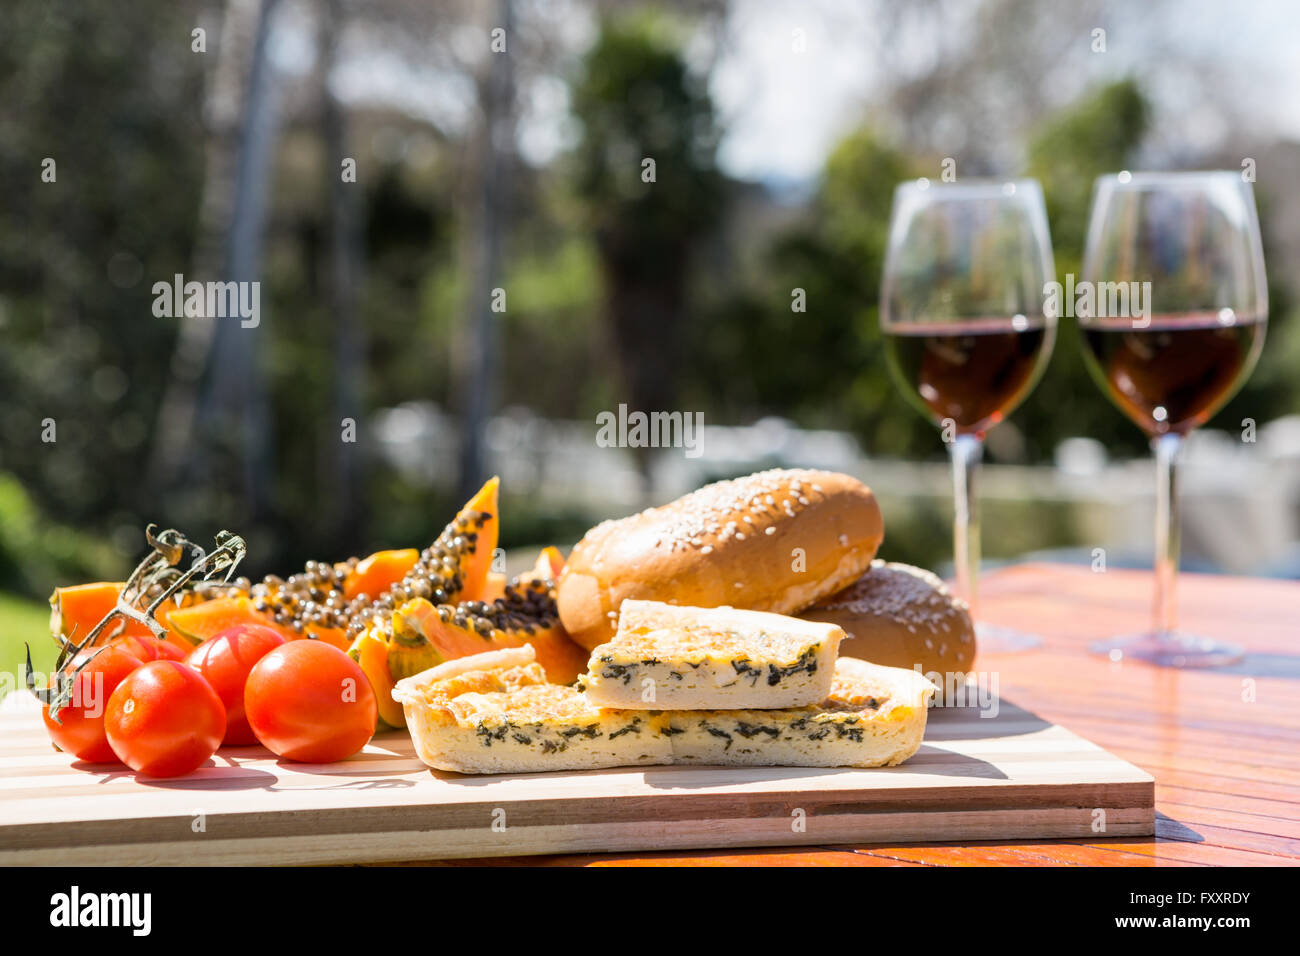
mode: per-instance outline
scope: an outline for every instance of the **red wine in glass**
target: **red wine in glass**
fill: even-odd
[[[898,378],[909,386],[904,395],[935,423],[951,420],[958,434],[982,434],[1005,418],[1032,389],[1047,335],[1047,325],[1018,316],[1001,319],[982,319],[954,324],[928,323],[885,329],[887,357]]]
[[[1131,318],[1092,323],[1083,329],[1091,370],[1113,402],[1151,437],[1171,432],[1182,435],[1205,423],[1234,393],[1262,347],[1266,324],[1261,316],[1240,317],[1230,312],[1152,316],[1149,325],[1136,329]]]
[[[1157,465],[1153,624],[1144,632],[1097,641],[1091,649],[1116,661],[1132,658],[1167,667],[1211,667],[1233,663],[1243,657],[1242,647],[1178,629],[1176,591],[1179,551],[1178,500],[1176,482],[1178,450],[1186,434],[1209,420],[1247,380],[1263,347],[1268,311],[1266,272],[1252,186],[1239,171],[1122,173],[1097,179],[1081,275],[1097,291],[1094,304],[1078,315],[1088,368],[1112,401],[1150,437]],[[1108,288],[1108,301],[1124,301],[1110,292],[1140,285],[1146,302],[1137,315],[1101,314],[1101,287]]]
[[[881,295],[880,320],[888,365],[908,401],[940,427],[951,459],[954,487],[954,561],[959,593],[970,603],[981,654],[1027,650],[1042,643],[1036,636],[982,622],[977,602],[980,544],[977,478],[985,433],[1000,422],[1030,393],[1049,357],[1055,336],[1056,317],[1045,310],[1044,285],[1055,278],[1052,251],[1041,187],[1034,181],[932,183],[925,179],[900,185],[895,191]]]

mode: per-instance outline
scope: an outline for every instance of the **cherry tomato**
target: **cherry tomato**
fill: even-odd
[[[202,674],[220,697],[226,711],[226,731],[223,743],[227,745],[247,745],[256,743],[257,739],[249,725],[244,713],[244,690],[249,673],[257,662],[267,653],[286,642],[284,637],[272,628],[260,625],[242,624],[225,629],[196,648],[189,657],[188,663]]]
[[[106,738],[104,717],[110,696],[118,685],[144,662],[117,645],[83,650],[61,671],[62,679],[72,681],[72,703],[58,711],[57,720],[51,718],[49,704],[43,707],[43,719],[52,740],[59,749],[90,763],[116,763],[117,759]],[[88,660],[88,664],[77,674],[76,668]]]
[[[185,661],[186,653],[172,643],[150,636],[127,635],[115,638],[109,642],[111,646],[118,646],[137,657],[143,662],[147,662],[159,659]]]
[[[217,693],[196,670],[184,663],[167,660],[158,660],[143,664],[118,685],[109,698],[105,721],[107,739],[113,751],[123,763],[142,774],[159,777],[183,775],[200,766],[218,749],[225,732],[225,709]]]
[[[253,668],[245,687],[245,715],[259,742],[278,755],[293,761],[324,763],[342,760],[358,752],[373,735],[377,724],[377,707],[371,684],[357,663],[340,649],[316,639],[293,640],[268,652]]]

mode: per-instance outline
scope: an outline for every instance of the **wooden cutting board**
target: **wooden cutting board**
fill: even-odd
[[[575,852],[778,845],[1152,835],[1154,831],[1153,777],[1059,726],[1002,701],[996,717],[982,718],[974,708],[934,709],[921,750],[902,767],[875,770],[666,767],[505,776],[468,776],[429,770],[417,761],[406,732],[380,734],[356,759],[333,765],[282,764],[258,747],[223,749],[208,765],[183,778],[149,781],[124,770],[78,764],[51,748],[33,697],[18,691],[0,704],[0,864],[316,864]]]

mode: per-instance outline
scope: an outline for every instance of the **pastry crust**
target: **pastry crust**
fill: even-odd
[[[397,683],[392,696],[402,704],[421,760],[437,769],[471,773],[515,773],[658,764],[830,767],[893,766],[911,757],[920,746],[934,685],[916,673],[845,658],[836,663],[830,696],[820,704],[782,709],[634,711],[598,707],[578,689],[545,683],[540,667],[525,658],[502,660],[502,652],[531,657],[531,647],[460,659],[450,675],[435,668]]]

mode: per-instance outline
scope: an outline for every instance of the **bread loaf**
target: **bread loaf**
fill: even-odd
[[[725,606],[786,614],[798,612],[854,582],[869,566],[883,538],[883,522],[877,501],[868,487],[846,474],[811,470],[772,470],[709,485],[668,504],[595,527],[574,547],[556,587],[560,617],[569,636],[589,650],[608,640],[615,632],[619,606],[630,598],[701,607]]]
[[[860,658],[881,665],[914,669],[919,666],[923,673],[947,675],[972,671],[976,647],[973,624],[966,604],[951,593],[935,574],[909,565],[876,560],[862,577],[844,590],[821,601],[798,616],[807,620],[838,625],[846,632],[839,649],[840,656]]]

